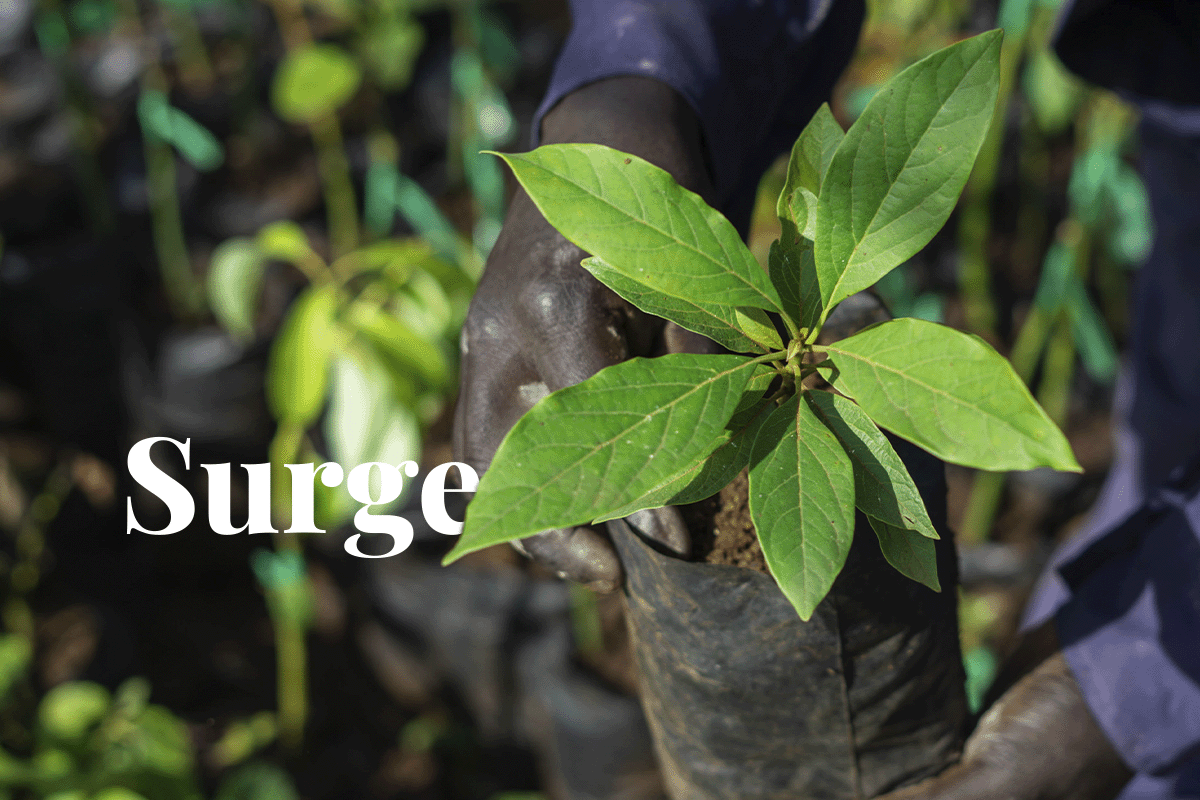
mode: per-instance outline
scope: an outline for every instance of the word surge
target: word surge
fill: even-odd
[[[401,496],[405,477],[416,478],[419,466],[412,460],[395,465],[375,461],[357,465],[346,474],[342,466],[333,462],[283,465],[291,472],[291,525],[285,533],[325,533],[314,522],[314,484],[318,476],[324,486],[334,488],[344,482],[351,497],[362,506],[352,519],[359,532],[389,535],[394,543],[387,553],[375,555],[362,552],[358,545],[362,533],[351,536],[344,545],[349,554],[365,558],[385,558],[401,553],[414,541],[412,523],[400,516],[370,513],[373,507],[390,505]],[[174,534],[190,525],[195,515],[195,500],[186,488],[151,461],[150,448],[159,441],[169,443],[181,452],[185,469],[190,469],[190,438],[182,442],[164,436],[141,439],[131,448],[126,464],[134,481],[165,503],[171,518],[162,530],[148,530],[135,517],[131,498],[127,498],[127,534],[136,531],[156,535]],[[277,532],[271,523],[271,465],[267,463],[241,465],[248,474],[248,515],[246,523],[236,529],[231,521],[231,463],[199,465],[208,472],[208,517],[211,530],[222,535],[269,533]],[[431,469],[421,488],[421,510],[431,529],[446,535],[460,535],[464,525],[450,517],[445,508],[445,492],[475,492],[479,476],[468,464],[449,462]],[[444,484],[451,466],[457,468],[462,488],[449,488]]]

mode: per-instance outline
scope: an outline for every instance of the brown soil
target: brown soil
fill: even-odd
[[[748,504],[748,473],[744,470],[716,496],[681,509],[693,536],[693,560],[743,567],[768,574],[768,569],[751,520]]]

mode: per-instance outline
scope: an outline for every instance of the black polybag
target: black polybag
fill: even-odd
[[[625,569],[628,618],[640,676],[642,699],[669,794],[676,800],[834,800],[871,797],[939,772],[958,758],[969,722],[957,628],[957,569],[954,545],[945,524],[945,485],[941,462],[903,441],[892,440],[922,494],[941,539],[937,542],[939,594],[899,574],[884,559],[871,528],[860,513],[846,566],[809,622],[802,622],[770,576],[740,567],[688,562],[658,552],[622,520],[608,524]]]

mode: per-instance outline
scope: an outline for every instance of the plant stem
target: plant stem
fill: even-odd
[[[357,203],[346,155],[341,127],[335,113],[308,126],[314,142],[322,184],[333,260],[354,250],[357,246],[359,237]],[[310,44],[313,38],[302,7],[297,0],[268,0],[285,44],[286,49],[290,52]]]
[[[1066,314],[1061,314],[1054,332],[1048,344],[1044,362],[1042,379],[1038,394],[1038,400],[1051,418],[1060,428],[1064,425],[1068,411],[1071,382],[1074,372],[1076,349],[1070,321]]]
[[[266,586],[275,644],[277,664],[277,706],[280,743],[289,751],[297,752],[302,745],[308,710],[307,685],[306,608],[296,608],[295,594],[282,592],[279,587]],[[276,529],[273,539],[277,553],[292,553],[303,559],[303,549],[298,534],[285,531],[290,525],[290,472],[284,465],[295,460],[303,444],[304,432],[299,426],[285,421],[280,423],[271,445],[273,516]],[[307,583],[302,591],[307,592]]]
[[[335,116],[331,115],[309,126],[315,144],[324,193],[333,260],[356,249],[359,236],[358,225],[357,202],[351,177],[349,163],[345,153],[341,128]]]

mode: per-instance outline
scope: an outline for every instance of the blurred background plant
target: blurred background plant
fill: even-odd
[[[545,703],[568,703],[566,662],[586,664],[627,694],[634,681],[623,653],[619,610],[606,599],[544,583],[513,583],[514,572],[543,578],[505,552],[490,555],[475,583],[401,564],[386,585],[342,554],[339,539],[276,533],[271,547],[198,529],[170,537],[122,537],[126,494],[149,520],[157,511],[122,475],[129,444],[150,435],[192,438],[194,462],[272,463],[275,528],[289,528],[290,463],[446,462],[460,330],[470,296],[501,223],[507,183],[497,160],[479,150],[526,147],[529,123],[569,20],[564,2],[521,0],[9,0],[0,4],[0,507],[3,609],[0,791],[22,796],[284,798],[339,796],[515,798],[540,787],[563,793],[555,752],[535,762],[517,721],[528,663],[514,656],[519,641],[559,654]],[[963,551],[962,635],[971,696],[977,704],[1014,632],[1017,612],[1050,547],[1086,509],[1110,460],[1108,412],[1122,344],[1129,270],[1146,256],[1152,237],[1145,195],[1133,166],[1135,116],[1118,100],[1074,81],[1046,47],[1058,0],[873,0],[857,57],[835,94],[834,111],[847,125],[887,77],[938,46],[998,24],[1004,27],[1002,106],[957,215],[930,247],[876,288],[896,313],[943,321],[986,337],[1004,353],[1067,432],[1087,473],[1080,479],[1042,472],[1009,476],[950,469],[951,513]],[[410,582],[408,626],[454,634],[427,642],[372,618],[397,582]],[[316,523],[335,532],[357,508],[342,491],[317,487]],[[43,715],[87,704],[71,743],[47,738]],[[570,648],[555,650],[529,633],[550,607],[562,613]],[[751,247],[764,258],[776,218],[765,198],[752,223]],[[563,742],[564,732],[537,716],[524,727]],[[589,720],[630,730],[610,704]],[[204,483],[176,467],[163,466],[202,496]],[[760,197],[777,195],[783,171],[767,174]],[[250,488],[243,477],[233,493],[240,509]]]

